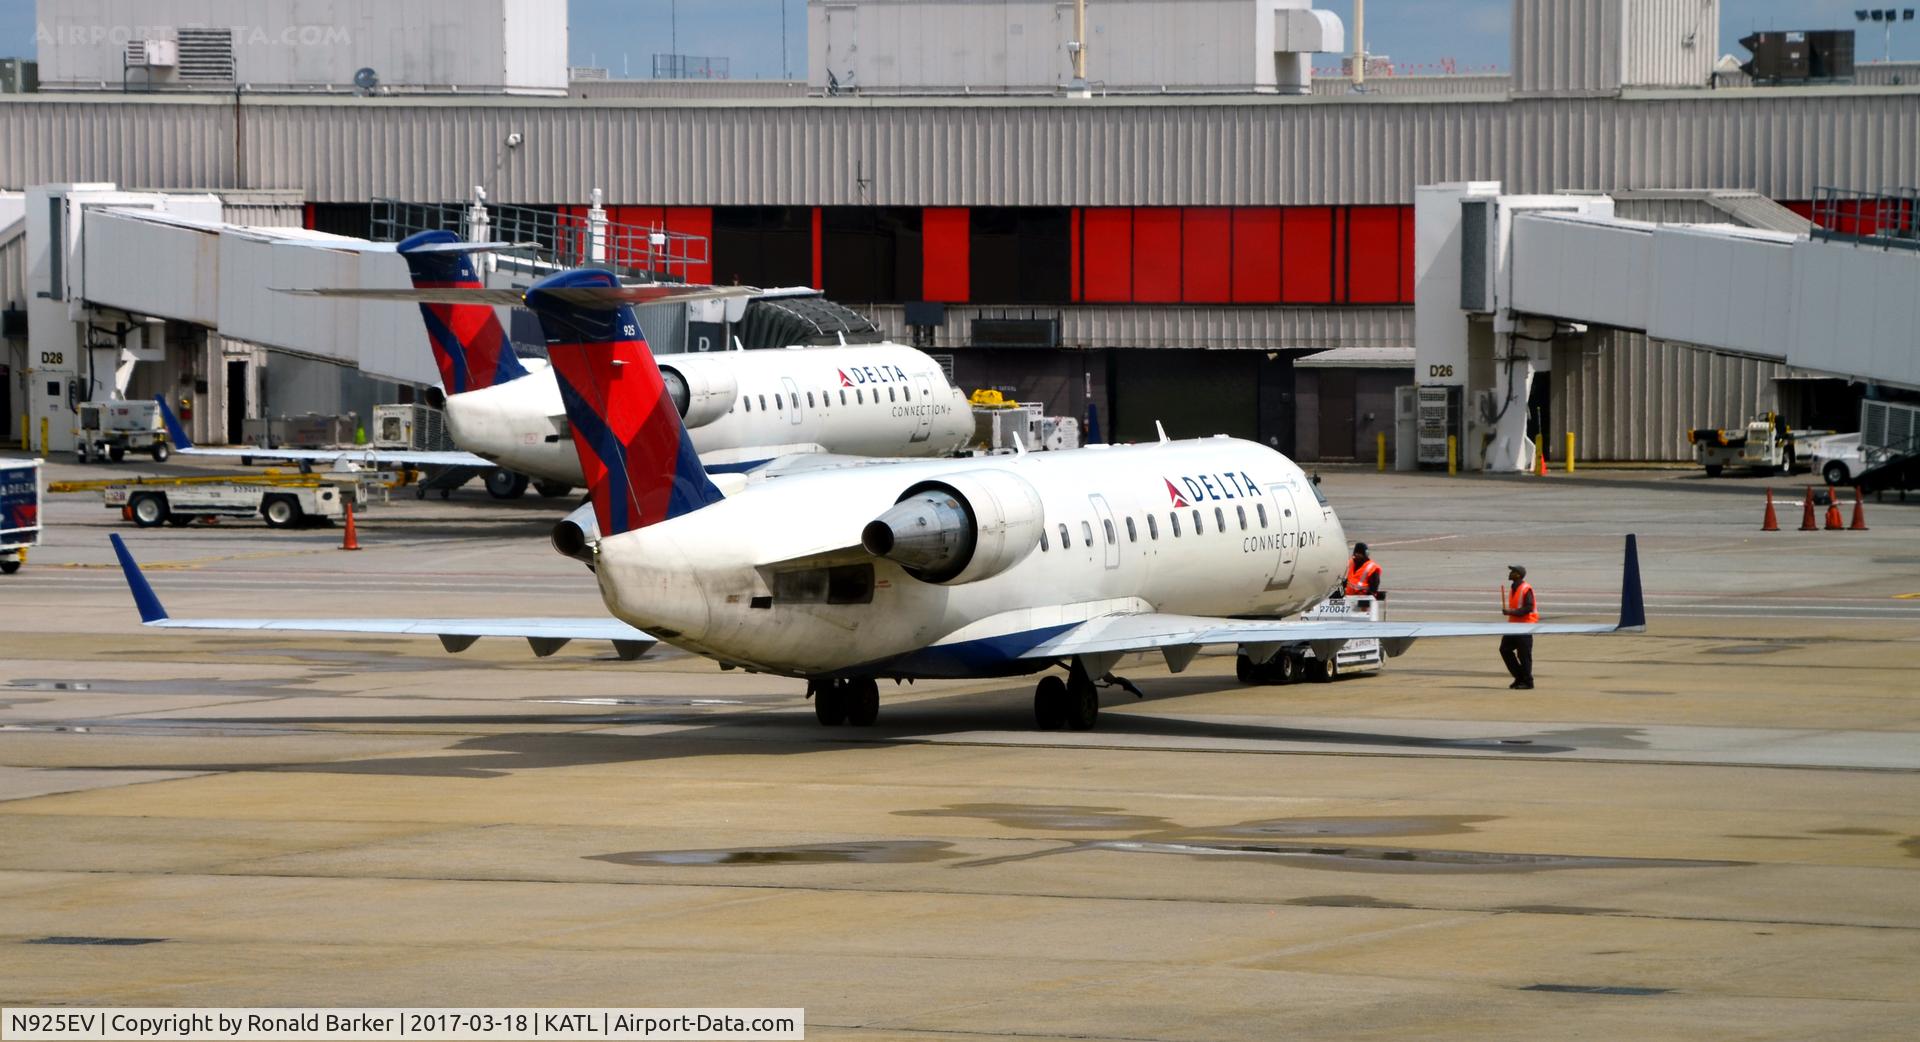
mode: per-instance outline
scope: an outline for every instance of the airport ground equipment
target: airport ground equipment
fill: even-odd
[[[110,400],[82,403],[78,407],[75,452],[78,462],[101,461],[120,462],[129,450],[149,453],[156,462],[163,462],[170,456],[171,449],[158,404],[153,401]]]
[[[26,559],[26,549],[39,544],[41,533],[41,502],[46,491],[42,461],[35,459],[0,460],[0,574],[13,574],[19,571]]]
[[[1814,452],[1815,439],[1831,435],[1833,431],[1793,431],[1778,414],[1770,412],[1755,417],[1741,429],[1697,428],[1688,431],[1688,440],[1693,444],[1696,458],[1710,478],[1720,476],[1728,467],[1745,468],[1764,475],[1791,474]]]
[[[1377,637],[1339,641],[1305,641],[1282,644],[1276,648],[1250,645],[1240,647],[1236,659],[1236,675],[1242,683],[1282,684],[1304,680],[1327,682],[1346,676],[1382,670],[1385,659],[1381,642]],[[1300,614],[1300,621],[1350,622],[1360,620],[1378,622],[1384,619],[1382,600],[1369,596],[1330,598]],[[1257,661],[1261,655],[1270,655],[1263,661]]]
[[[1899,489],[1904,500],[1906,490],[1920,486],[1920,405],[1872,400],[1862,402],[1860,441],[1866,465],[1854,478],[1853,482],[1861,491],[1878,493]]]
[[[344,500],[353,493],[341,484],[314,481],[306,485],[232,482],[159,488],[136,485],[112,485],[104,490],[104,502],[108,508],[125,511],[138,527],[157,527],[164,524],[184,526],[204,518],[263,518],[270,527],[280,528],[331,522],[342,517]]]

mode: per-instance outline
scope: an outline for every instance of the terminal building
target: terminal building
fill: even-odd
[[[1721,66],[1718,0],[1514,0],[1511,75],[1350,80],[1311,73],[1350,44],[1338,19],[1303,2],[1107,0],[1074,24],[1071,3],[811,2],[805,82],[567,80],[563,0],[408,4],[435,32],[391,33],[375,0],[250,4],[286,15],[246,29],[237,3],[179,0],[120,5],[99,34],[100,3],[42,0],[38,92],[0,96],[0,189],[88,183],[205,197],[225,221],[378,238],[379,216],[405,204],[502,203],[577,221],[598,194],[613,222],[705,241],[689,280],[813,288],[872,317],[883,331],[951,360],[956,380],[1083,417],[1091,406],[1112,440],[1230,432],[1310,460],[1372,460],[1380,434],[1395,441],[1403,387],[1472,382],[1474,375],[1416,369],[1416,193],[1422,186],[1496,182],[1509,195],[1609,196],[1614,217],[1670,224],[1728,224],[1791,237],[1810,232],[1817,202],[1829,230],[1873,234],[1914,214],[1876,201],[1920,185],[1920,78],[1911,67],[1867,67],[1849,81],[1757,87]],[[1548,327],[1528,408],[1554,447],[1571,430],[1580,460],[1686,459],[1686,431],[1778,409],[1796,424],[1849,428],[1861,394],[1886,374],[1799,367],[1737,345],[1698,346],[1589,322]],[[193,322],[165,321],[148,338],[155,379],[191,402],[210,440],[241,429],[231,412],[335,410],[358,377],[314,378],[309,360]],[[7,425],[16,430],[47,361],[33,349],[27,196],[0,197],[0,304],[7,310]],[[297,393],[261,394],[261,370],[304,371]]]

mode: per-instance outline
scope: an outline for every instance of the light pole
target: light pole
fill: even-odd
[[[1890,51],[1891,31],[1896,21],[1912,22],[1915,18],[1915,8],[1876,8],[1874,9],[1855,9],[1856,20],[1863,24],[1871,22],[1881,24],[1883,31],[1883,62],[1890,62]]]

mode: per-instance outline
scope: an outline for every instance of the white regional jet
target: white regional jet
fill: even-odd
[[[1340,574],[1347,544],[1338,517],[1297,465],[1266,447],[1225,437],[969,459],[882,463],[777,476],[724,497],[703,468],[615,277],[601,270],[564,272],[535,285],[524,298],[542,321],[601,534],[588,546],[606,606],[618,620],[187,620],[168,617],[116,535],[113,539],[145,623],[159,627],[438,633],[453,651],[486,634],[524,635],[542,655],[575,636],[643,642],[654,637],[728,665],[804,679],[822,724],[874,722],[881,678],[996,677],[1051,671],[1038,682],[1033,706],[1039,728],[1089,729],[1097,718],[1100,688],[1123,655],[1158,651],[1177,673],[1205,646],[1234,645],[1255,665],[1308,646],[1325,658],[1348,639],[1379,638],[1389,656],[1401,654],[1418,638],[1640,631],[1645,623],[1634,537],[1627,535],[1620,618],[1616,624],[1305,621],[1285,618],[1321,600]]]
[[[659,363],[675,406],[705,466],[716,473],[753,471],[773,459],[800,454],[907,457],[948,456],[966,445],[974,433],[971,407],[931,357],[904,344],[675,354]],[[169,411],[165,416],[177,451],[197,455],[258,456],[304,460],[347,459],[375,465],[458,465],[502,468],[488,479],[488,490],[499,498],[517,498],[533,478],[544,494],[562,495],[583,482],[556,379],[544,362],[519,359],[492,305],[520,303],[518,290],[485,290],[469,254],[504,244],[469,244],[446,230],[413,234],[395,247],[409,266],[415,290],[325,290],[300,292],[367,299],[417,300],[446,394],[444,414],[459,452],[376,449],[263,451],[245,447],[195,447]],[[633,288],[635,301],[687,299],[747,291],[663,284]]]

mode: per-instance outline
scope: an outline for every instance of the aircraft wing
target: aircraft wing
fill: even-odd
[[[495,467],[496,463],[471,453],[456,451],[402,450],[363,447],[309,450],[295,449],[267,449],[256,447],[201,447],[194,444],[162,395],[156,395],[173,450],[182,455],[279,459],[298,461],[351,461],[374,465]]]
[[[550,656],[573,640],[608,640],[623,660],[637,659],[658,641],[648,634],[614,618],[398,618],[309,618],[305,619],[215,618],[177,619],[167,613],[118,533],[109,537],[145,626],[164,629],[321,632],[375,635],[435,635],[449,653],[463,651],[482,637],[518,637],[527,640],[536,657]]]
[[[1134,652],[1161,650],[1182,666],[1199,647],[1235,643],[1271,655],[1280,645],[1298,643],[1322,645],[1329,653],[1349,639],[1379,639],[1387,656],[1400,655],[1418,638],[1644,632],[1645,618],[1635,536],[1627,535],[1625,545],[1620,617],[1616,623],[1401,622],[1233,619],[1156,613],[1115,614],[1092,619],[1045,639],[1018,656],[1025,659],[1058,660],[1081,656],[1094,660]]]

